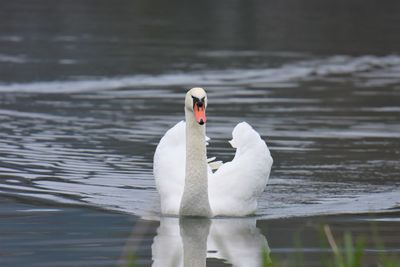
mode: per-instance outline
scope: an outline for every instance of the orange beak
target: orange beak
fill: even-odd
[[[205,110],[204,105],[199,106],[197,103],[195,103],[193,108],[194,110],[194,114],[197,122],[201,125],[205,124],[207,119],[205,114]]]

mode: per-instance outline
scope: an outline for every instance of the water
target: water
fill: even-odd
[[[170,234],[178,252],[183,245],[181,235],[185,228],[202,230],[210,238],[201,248],[193,249],[201,259],[207,256],[209,266],[224,266],[222,258],[237,266],[250,266],[260,248],[269,245],[272,256],[294,253],[293,238],[295,229],[307,228],[310,221],[338,223],[338,229],[353,224],[355,231],[364,233],[371,220],[337,215],[398,210],[400,200],[399,158],[400,150],[400,91],[399,6],[396,1],[363,3],[342,1],[327,3],[290,1],[286,3],[229,1],[194,3],[174,1],[167,4],[161,1],[152,3],[123,1],[116,3],[105,1],[44,1],[36,3],[13,2],[2,4],[0,30],[0,186],[1,216],[5,222],[0,228],[2,242],[0,261],[8,265],[26,266],[25,256],[29,255],[29,266],[112,266],[125,264],[127,251],[134,251],[139,264],[147,266],[154,262],[166,267],[168,257],[162,249],[162,236]],[[183,101],[185,90],[195,86],[206,87],[209,99],[207,134],[211,139],[208,154],[224,161],[230,160],[234,153],[227,142],[236,123],[245,120],[257,130],[270,147],[274,162],[269,184],[261,199],[256,217],[244,219],[222,219],[197,223],[160,219],[157,194],[152,174],[152,158],[156,146],[165,131],[183,118]],[[326,251],[318,247],[315,237],[304,237],[305,245],[307,266],[318,266],[317,261]],[[380,225],[393,235],[398,234],[398,215],[376,215]],[[387,250],[398,254],[400,243],[390,241]],[[302,216],[329,215],[333,215],[312,220]],[[233,240],[228,236],[242,236],[243,243]],[[218,245],[216,235],[226,242],[225,246]],[[224,227],[225,220],[236,227]],[[237,260],[228,255],[241,255]],[[183,263],[177,251],[177,259]]]

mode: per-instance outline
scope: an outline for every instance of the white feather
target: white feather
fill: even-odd
[[[180,202],[182,197],[185,177],[186,151],[185,121],[181,121],[167,131],[160,141],[155,152],[153,164],[153,170],[157,189],[159,193],[161,202],[161,212],[164,214],[179,214]]]
[[[210,204],[213,216],[243,216],[255,213],[257,206],[257,199],[264,190],[267,183],[273,161],[266,143],[261,139],[259,134],[246,122],[242,122],[235,127],[232,134],[233,139],[229,142],[236,148],[236,153],[233,160],[223,164],[220,162],[209,162],[208,181],[208,191]],[[179,215],[179,209],[184,187],[185,177],[186,145],[185,122],[181,121],[169,130],[165,134],[157,147],[154,158],[154,172],[157,189],[160,195],[161,201],[161,212],[164,214]],[[218,169],[214,174],[211,169]]]

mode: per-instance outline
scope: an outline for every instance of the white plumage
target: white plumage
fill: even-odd
[[[266,143],[261,139],[259,134],[246,122],[242,122],[235,127],[232,134],[233,139],[230,142],[232,147],[236,148],[236,153],[232,161],[222,164],[214,174],[209,166],[208,170],[208,193],[212,216],[243,216],[255,213],[257,206],[257,199],[264,190],[268,180],[273,161]],[[171,215],[179,215],[180,206],[185,183],[186,145],[186,131],[185,122],[181,121],[167,131],[158,144],[154,157],[154,173],[156,184],[161,200],[161,210],[162,214]]]

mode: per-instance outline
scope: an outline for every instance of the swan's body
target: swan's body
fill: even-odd
[[[255,213],[257,206],[257,199],[263,191],[267,183],[273,161],[267,146],[260,136],[251,126],[244,122],[238,124],[233,131],[231,144],[237,150],[234,159],[221,165],[217,171],[213,173],[207,162],[206,156],[205,113],[199,115],[192,110],[197,108],[196,103],[192,104],[192,96],[198,96],[193,99],[200,99],[205,91],[200,88],[194,88],[187,93],[185,107],[185,114],[186,122],[180,122],[166,132],[157,147],[154,158],[154,173],[157,187],[161,201],[161,213],[168,215],[199,216],[209,217],[218,215],[227,216],[243,216]],[[206,98],[203,97],[204,101],[204,111],[206,106]]]

